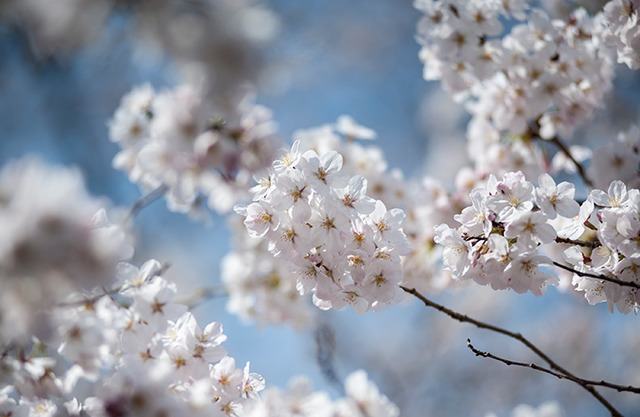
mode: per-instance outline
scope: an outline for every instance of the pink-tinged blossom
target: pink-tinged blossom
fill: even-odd
[[[299,162],[301,157],[301,153],[299,152],[300,142],[296,140],[293,144],[290,150],[283,150],[281,157],[273,162],[273,168],[277,174],[278,173],[285,171],[289,168],[295,167]]]
[[[274,208],[279,211],[290,210],[293,218],[298,222],[304,222],[308,220],[311,213],[310,201],[312,189],[309,184],[307,178],[302,171],[295,169],[289,169],[278,176],[275,181],[276,186],[274,191],[270,197],[270,201]]]
[[[124,262],[119,263],[117,267],[116,274],[117,282],[126,287],[124,293],[126,294],[129,288],[139,288],[144,284],[150,282],[162,269],[162,265],[156,260],[148,260],[139,268],[131,264]]]
[[[306,299],[301,297],[297,288],[298,274],[301,281],[315,283],[313,278],[305,279],[308,272],[305,268],[312,268],[315,274],[315,264],[311,262],[295,267],[283,259],[274,257],[267,249],[268,244],[265,238],[257,239],[251,238],[246,231],[240,217],[229,223],[234,233],[233,251],[225,256],[222,262],[221,277],[229,294],[227,305],[227,311],[240,317],[243,322],[256,322],[260,325],[266,325],[288,323],[300,330],[310,322],[312,309]],[[298,268],[304,270],[298,273]],[[312,291],[309,287],[306,292]]]
[[[373,228],[368,225],[360,218],[351,219],[351,227],[350,232],[343,232],[343,238],[347,244],[347,248],[353,248],[351,249],[361,250],[370,255],[374,252],[375,248]]]
[[[247,362],[243,370],[243,377],[241,385],[241,394],[244,398],[259,399],[259,392],[265,388],[265,381],[263,377],[259,374],[250,372],[250,364],[251,363]]]
[[[111,139],[120,145],[121,150],[114,159],[114,166],[125,171],[131,181],[137,183],[145,193],[163,187],[169,210],[207,218],[200,213],[200,201],[206,201],[211,209],[226,213],[238,202],[247,200],[251,176],[269,167],[279,143],[269,109],[253,104],[251,97],[239,100],[230,106],[221,107],[191,85],[182,85],[172,90],[156,93],[148,87],[139,88],[123,98],[111,123]]]
[[[236,368],[234,358],[226,356],[212,367],[210,373],[211,379],[218,394],[223,398],[231,398],[241,396],[241,386],[243,379],[243,370]]]
[[[520,172],[508,173],[496,185],[496,192],[487,197],[487,207],[497,214],[497,220],[507,222],[519,212],[525,212],[533,209],[533,185],[529,182],[525,180],[524,175]]]
[[[590,255],[591,263],[590,261],[590,266],[594,268],[599,269],[603,271],[610,270],[614,268],[618,261],[619,257],[618,253],[613,249],[606,245],[606,243],[593,249]]]
[[[195,318],[190,312],[186,312],[175,322],[171,322],[164,334],[162,338],[165,347],[177,346],[182,350],[185,356],[196,359],[195,363],[202,367],[203,364],[216,362],[223,358],[226,354],[226,350],[219,345],[226,340],[226,336],[222,332],[222,324],[213,322],[207,326],[204,331],[199,327]]]
[[[504,270],[511,260],[511,256],[509,242],[506,238],[498,234],[491,234],[487,241],[489,252],[485,255],[483,269],[486,274],[486,279],[482,281],[475,281],[482,285],[492,284],[495,287],[494,281],[501,281],[500,277],[504,274]]]
[[[474,189],[470,195],[472,205],[467,207],[462,210],[461,214],[457,214],[453,217],[457,222],[461,223],[468,234],[475,236],[483,235],[488,238],[492,228],[492,225],[488,218],[487,213],[488,210],[485,204],[486,198],[486,193],[479,189]]]
[[[579,204],[574,200],[575,190],[575,186],[567,182],[563,182],[557,185],[553,179],[549,174],[543,173],[538,179],[539,186],[535,188],[535,199],[536,203],[542,210],[549,219],[553,219],[558,215],[568,218],[572,218],[579,214]]]
[[[362,286],[363,290],[373,295],[376,301],[386,303],[393,300],[398,290],[398,284],[402,278],[402,270],[394,264],[381,261],[376,261],[370,265],[362,282]]]
[[[321,207],[313,213],[307,224],[311,224],[310,232],[310,239],[315,242],[322,242],[326,250],[332,253],[335,251],[341,250],[344,246],[342,233],[349,228],[351,224],[348,218],[344,213],[333,206]]]
[[[550,266],[552,261],[548,258],[535,253],[524,248],[522,250],[516,251],[511,261],[504,271],[504,282],[507,288],[511,288],[518,293],[524,293],[529,291],[538,297],[546,291],[547,284],[557,285],[557,277],[549,273],[543,272],[539,266]]]
[[[511,239],[518,239],[518,241],[527,241],[544,244],[553,242],[556,237],[556,231],[551,225],[547,223],[547,216],[540,212],[524,212],[511,219],[506,226],[504,236]]]
[[[328,152],[319,157],[314,150],[309,150],[304,153],[304,157],[300,161],[300,168],[308,179],[316,191],[320,193],[328,193],[331,188],[341,188],[347,185],[348,178],[341,171],[343,163],[342,155],[334,151]]]
[[[573,276],[572,282],[577,291],[583,291],[588,302],[592,305],[607,301],[607,295],[605,292],[605,282],[601,280],[593,279],[575,274]],[[564,251],[563,255],[565,260],[575,269],[580,272],[591,272],[591,268],[590,268],[584,264],[585,258],[581,250],[577,247],[573,246]]]
[[[609,2],[604,6],[603,11],[604,15],[617,50],[617,58],[619,63],[623,63],[632,69],[636,69],[640,67],[640,33],[638,33],[638,26],[640,3],[635,0],[614,0]]]
[[[467,134],[471,159],[483,170],[500,175],[506,172],[520,170],[532,178],[549,169],[540,145],[529,139],[531,123],[536,122],[535,135],[549,140],[558,135],[570,138],[575,127],[586,121],[601,104],[612,85],[615,50],[604,41],[609,35],[601,14],[592,17],[578,8],[564,20],[554,19],[538,7],[531,7],[524,1],[504,1],[474,2],[454,1],[444,2],[423,0],[414,4],[424,15],[418,26],[417,39],[421,46],[419,56],[424,65],[423,77],[428,80],[439,80],[456,101],[464,103],[472,117]],[[618,59],[637,60],[640,29],[634,28],[617,35],[619,40]],[[528,20],[520,25],[516,20]]]
[[[178,289],[175,284],[157,275],[153,280],[139,289],[133,296],[135,308],[140,313],[141,317],[155,329],[162,330],[167,324],[168,320],[176,320],[186,309],[185,305],[177,304],[173,300]]]
[[[377,310],[392,301],[402,278],[400,255],[410,254],[410,245],[402,229],[405,217],[401,209],[388,210],[383,202],[367,196],[367,181],[364,176],[354,175],[347,181],[341,170],[343,159],[336,151],[319,155],[314,151],[300,152],[297,141],[290,154],[298,155],[275,163],[278,168],[268,173],[269,183],[255,188],[255,202],[245,208],[238,208],[237,212],[245,216],[245,224],[252,235],[266,238],[267,247],[272,254],[288,263],[297,278],[296,288],[301,294],[313,292],[314,303],[321,308],[341,308],[348,304],[361,314],[375,306]],[[275,210],[280,220],[277,229],[266,231],[266,225],[259,222],[262,217],[260,209],[250,218],[249,207],[257,207],[266,202]],[[381,270],[375,275],[380,277],[375,285],[368,273],[378,261],[385,264],[385,273]]]
[[[607,193],[598,189],[592,190],[589,196],[589,199],[599,206],[604,207],[609,207],[615,209],[622,207],[626,203],[629,196],[626,185],[620,181],[616,180],[611,182]]]
[[[369,214],[375,210],[375,202],[376,201],[366,195],[367,189],[367,180],[361,176],[353,176],[346,187],[334,191],[339,199],[338,206],[340,204],[350,210],[347,210],[354,215],[357,213],[365,214]]]
[[[639,213],[623,213],[618,219],[616,223],[616,229],[620,235],[624,238],[617,247],[620,253],[626,257],[630,257],[636,254],[640,253],[640,222],[637,217]]]
[[[312,230],[306,223],[298,223],[292,220],[287,219],[281,223],[280,227],[270,237],[268,245],[269,250],[276,256],[282,258],[290,260],[299,256],[304,256],[313,246],[313,241],[311,236]]]
[[[586,200],[580,207],[578,215],[572,218],[562,226],[562,228],[558,230],[558,236],[563,238],[574,239],[579,239],[584,234],[587,229],[585,224],[589,219],[594,209],[594,203],[590,200]]]
[[[111,141],[129,146],[136,145],[148,137],[151,118],[153,100],[155,96],[155,92],[149,84],[145,84],[135,88],[121,99],[120,105],[116,111],[113,118],[109,123],[109,131]]]
[[[467,272],[470,267],[470,259],[471,245],[463,239],[460,233],[457,229],[453,229],[443,223],[435,228],[436,235],[434,239],[436,243],[444,246],[443,259],[444,265],[453,272],[454,277],[461,277]]]
[[[411,248],[402,229],[405,218],[404,210],[396,209],[387,210],[383,202],[377,199],[374,211],[367,218],[374,233],[374,240],[378,245],[391,247],[399,255],[404,256],[409,254]]]
[[[350,307],[359,314],[363,314],[369,310],[370,302],[364,296],[363,292],[360,287],[350,284],[335,292],[325,301],[314,295],[314,304],[322,309],[326,309],[333,308],[338,310],[348,305]]]
[[[269,203],[262,201],[252,203],[245,208],[240,207],[236,210],[245,216],[244,223],[251,237],[256,238],[264,237],[270,230],[277,230],[280,224],[279,218]]]

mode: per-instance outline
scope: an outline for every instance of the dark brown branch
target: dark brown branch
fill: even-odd
[[[566,379],[579,384],[584,384],[594,386],[600,386],[617,390],[619,392],[630,392],[640,394],[640,388],[631,386],[626,386],[610,383],[606,381],[596,381],[579,378],[575,378],[540,366],[533,363],[527,363],[515,361],[497,356],[489,352],[478,350],[472,345],[470,339],[467,339],[467,345],[471,351],[472,350],[475,355],[496,360],[510,366],[513,365],[532,369],[552,375],[560,379]]]
[[[414,289],[400,286],[402,290],[414,296],[422,301],[427,306],[435,309],[458,321],[472,324],[478,328],[485,329],[513,338],[523,344],[549,365],[552,369],[570,378],[578,379],[576,376],[563,368],[527,339],[519,333],[512,332],[494,325],[482,322],[465,315],[459,313],[445,307],[430,300]],[[622,415],[592,386],[585,384],[580,384],[581,387],[587,391],[603,405],[610,412],[612,417],[622,417]]]
[[[587,241],[579,240],[564,238],[556,237],[555,242],[558,243],[562,243],[574,245],[591,248],[592,250],[603,245],[598,241]]]
[[[587,272],[583,272],[576,270],[571,267],[554,261],[553,264],[558,267],[567,271],[572,272],[580,276],[585,277],[597,279],[613,283],[622,286],[630,287],[640,289],[640,285],[636,282],[629,281],[625,281],[607,276],[603,274],[596,274]]]
[[[588,187],[593,188],[594,186],[590,179],[587,177],[586,172],[583,167],[581,163],[576,160],[568,148],[562,140],[556,135],[549,139],[544,139],[541,137],[539,132],[540,128],[540,124],[539,119],[529,124],[529,129],[528,131],[529,137],[536,138],[540,140],[554,143],[566,157],[570,159],[576,167],[579,174],[583,181]]]

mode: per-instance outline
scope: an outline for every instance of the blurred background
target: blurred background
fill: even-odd
[[[257,102],[272,109],[282,137],[290,143],[293,131],[335,121],[340,114],[349,114],[378,133],[376,145],[382,148],[391,168],[400,168],[408,178],[431,174],[451,187],[456,170],[466,162],[464,135],[467,114],[434,84],[424,83],[414,35],[419,15],[408,0],[353,0],[348,2],[319,0],[273,0],[260,3],[277,17],[276,37],[260,47],[260,71],[255,75]],[[491,411],[505,417],[519,403],[538,405],[551,399],[560,402],[567,415],[601,416],[605,410],[577,385],[525,369],[513,369],[496,362],[475,357],[465,346],[469,337],[476,347],[524,362],[535,359],[513,341],[458,323],[415,302],[360,316],[350,311],[316,313],[316,324],[300,332],[284,326],[257,327],[225,312],[225,297],[209,300],[195,309],[201,324],[221,321],[229,338],[225,346],[240,364],[250,360],[252,370],[263,375],[269,385],[283,387],[293,375],[308,375],[317,387],[337,397],[341,393],[326,375],[328,368],[342,381],[348,373],[361,367],[402,410],[402,416],[482,416]],[[123,95],[136,85],[149,82],[158,90],[180,84],[182,75],[174,66],[174,57],[140,34],[141,21],[125,0],[105,12],[94,0],[86,10],[88,32],[74,32],[50,44],[33,28],[42,28],[42,21],[34,18],[31,26],[16,22],[16,2],[0,3],[0,158],[3,162],[32,153],[50,162],[80,167],[93,194],[108,197],[114,206],[130,207],[141,196],[138,188],[110,164],[119,147],[109,141],[107,124]],[[589,306],[582,297],[551,289],[541,298],[473,286],[428,296],[461,312],[524,334],[563,366],[583,377],[640,386],[640,326],[635,315],[610,314],[604,305]],[[135,226],[137,250],[133,263],[139,264],[150,258],[172,263],[167,276],[177,281],[185,298],[199,288],[220,285],[220,263],[230,246],[225,220],[216,216],[210,228],[170,211],[159,200],[139,213]],[[592,124],[575,134],[582,142],[595,143],[613,137],[615,130],[626,129],[638,116],[637,75],[620,68],[616,90]],[[639,415],[640,403],[636,395],[602,391],[624,414]],[[27,0],[34,7],[44,7],[44,1]]]

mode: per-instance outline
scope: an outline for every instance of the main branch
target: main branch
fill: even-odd
[[[585,184],[590,188],[594,188],[592,181],[587,177],[586,172],[584,168],[580,162],[578,162],[572,154],[567,145],[556,135],[549,139],[544,139],[541,137],[539,132],[540,128],[540,124],[539,119],[530,124],[528,132],[531,137],[536,138],[542,141],[549,142],[553,143],[568,159],[572,161],[576,168],[578,173]]]
[[[585,384],[593,386],[600,386],[613,389],[619,392],[630,392],[640,394],[640,388],[631,386],[626,386],[610,383],[606,381],[596,381],[579,378],[575,378],[540,366],[533,363],[528,363],[515,361],[498,356],[489,352],[479,350],[472,345],[470,339],[467,339],[467,346],[475,355],[496,360],[509,366],[513,365],[514,366],[525,367],[549,374],[560,379],[567,379],[579,384]]]
[[[435,309],[458,321],[472,324],[479,328],[488,330],[505,335],[518,341],[523,344],[549,365],[552,369],[563,375],[568,379],[573,380],[600,402],[610,413],[612,417],[622,417],[622,414],[618,411],[592,386],[588,384],[565,369],[558,364],[531,342],[519,333],[512,332],[494,325],[482,322],[447,308],[428,299],[413,288],[409,288],[400,286],[402,290],[414,296],[422,301],[427,306]]]

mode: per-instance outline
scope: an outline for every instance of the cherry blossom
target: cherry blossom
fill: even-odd
[[[300,143],[296,141],[289,152],[274,162],[274,169],[270,176],[275,184],[273,191],[265,193],[261,191],[256,195],[257,201],[246,207],[239,207],[236,211],[245,214],[245,223],[254,237],[265,236],[270,250],[275,257],[284,259],[294,264],[311,266],[306,260],[312,259],[315,265],[311,276],[304,273],[307,267],[302,268],[298,281],[298,289],[303,293],[314,292],[314,302],[321,308],[340,308],[348,304],[362,314],[371,307],[379,308],[393,300],[399,295],[397,285],[402,278],[399,255],[408,255],[410,247],[401,228],[404,220],[404,215],[401,209],[387,210],[384,204],[367,196],[367,182],[362,176],[353,176],[344,187],[343,183],[318,181],[317,169],[308,170],[319,161],[336,161],[333,170],[338,171],[340,167],[340,159],[335,155],[319,156],[313,151],[299,152]],[[363,223],[372,229],[373,252],[360,252],[356,259],[347,249],[355,239],[359,241]],[[269,214],[261,209],[249,210],[253,207],[263,207],[268,202],[280,213],[281,219],[277,229],[266,225]],[[315,276],[314,281],[306,281],[305,277]]]
[[[248,191],[251,186],[251,177],[267,167],[271,162],[279,143],[269,109],[254,104],[250,95],[241,100],[231,109],[219,107],[213,104],[192,85],[182,85],[170,91],[156,93],[150,86],[144,85],[133,90],[123,98],[110,124],[111,139],[123,148],[114,159],[114,166],[126,172],[132,182],[138,183],[144,192],[166,186],[167,205],[173,211],[195,213],[200,196],[205,196],[210,208],[218,212],[226,213],[238,202],[248,199]]]
[[[459,171],[453,188],[438,179],[419,175],[411,179],[389,163],[377,142],[378,133],[343,114],[334,122],[293,132],[293,146],[281,150],[272,111],[257,104],[245,81],[258,79],[254,48],[270,38],[278,25],[270,11],[257,3],[241,1],[202,1],[181,9],[178,2],[162,0],[152,5],[128,5],[141,33],[176,61],[176,87],[164,88],[143,84],[124,96],[108,124],[110,140],[120,148],[112,163],[145,192],[165,196],[168,209],[198,217],[202,204],[227,217],[233,246],[222,262],[220,293],[227,297],[227,310],[244,321],[261,325],[288,324],[299,330],[316,322],[320,310],[350,308],[361,315],[396,305],[412,294],[420,298],[468,284],[542,296],[550,285],[584,296],[588,304],[606,303],[609,310],[626,314],[640,310],[640,130],[634,125],[597,143],[579,128],[604,106],[614,81],[616,61],[633,70],[640,68],[639,3],[635,0],[611,0],[602,7],[576,8],[560,13],[561,5],[514,0],[417,0],[414,5],[423,15],[417,30],[424,79],[437,81],[471,115],[465,131],[470,164]],[[223,345],[227,338],[219,321],[201,326],[189,306],[179,302],[177,285],[165,276],[167,265],[151,259],[138,266],[124,262],[134,254],[129,224],[138,204],[125,216],[109,208],[108,201],[88,195],[78,170],[52,167],[32,158],[9,163],[0,173],[0,382],[0,416],[224,416],[397,417],[401,412],[361,370],[346,377],[343,397],[334,400],[303,377],[294,378],[286,392],[271,388],[250,362],[239,361]],[[8,1],[0,6],[0,18],[24,31],[32,49],[43,55],[72,51],[92,40],[120,2],[64,0],[50,17],[41,0]],[[537,409],[523,404],[514,408],[511,417],[562,416],[561,406],[547,402]],[[532,349],[566,380],[583,382]],[[439,310],[460,321],[476,321],[443,307]],[[590,392],[606,382],[584,383]]]

